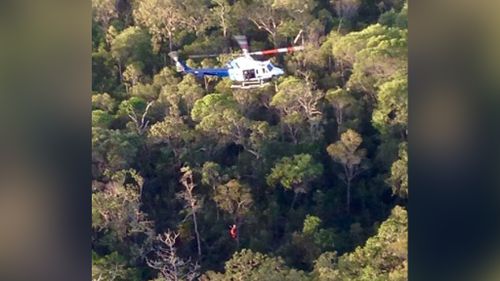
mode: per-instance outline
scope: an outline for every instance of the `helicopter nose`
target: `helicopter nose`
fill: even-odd
[[[276,75],[283,75],[284,73],[284,71],[283,70],[279,68],[275,68]]]

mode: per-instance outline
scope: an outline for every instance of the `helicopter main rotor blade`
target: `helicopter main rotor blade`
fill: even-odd
[[[250,51],[249,55],[274,55],[280,53],[292,53],[292,52],[304,50],[304,46],[290,46],[292,47],[280,48],[272,49],[259,51],[251,52]]]
[[[232,57],[239,56],[242,54],[240,53],[220,53],[216,54],[200,54],[190,55],[187,57],[192,58],[201,58],[214,57],[218,57],[222,55],[227,55]]]
[[[240,47],[243,51],[244,54],[247,54],[249,49],[248,41],[247,40],[246,36],[242,35],[235,35],[234,38],[236,40]]]
[[[221,54],[197,54],[193,55],[190,55],[187,57],[192,58],[198,58],[213,57],[217,57]]]

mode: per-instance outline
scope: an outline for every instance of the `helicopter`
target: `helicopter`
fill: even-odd
[[[284,70],[274,65],[268,60],[261,61],[253,58],[252,56],[275,55],[281,53],[290,53],[303,50],[304,46],[295,46],[250,52],[246,36],[237,34],[234,38],[244,53],[227,63],[225,67],[219,68],[192,68],[187,66],[184,62],[180,60],[176,51],[170,52],[169,56],[175,61],[176,65],[177,71],[188,74],[192,74],[198,77],[213,76],[224,78],[228,78],[233,81],[231,88],[247,89],[266,86],[274,78],[284,74]],[[206,56],[216,56],[219,54],[214,54]],[[190,56],[193,57],[204,57],[202,56]]]

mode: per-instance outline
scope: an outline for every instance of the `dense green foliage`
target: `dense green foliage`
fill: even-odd
[[[406,206],[408,198],[407,151],[408,91],[407,72],[407,2],[400,0],[375,1],[361,0],[92,0],[93,15],[92,42],[92,208],[92,280],[407,280],[407,221]],[[166,54],[171,50],[178,50],[181,56],[227,51],[238,48],[231,35],[247,34],[251,49],[290,45],[300,30],[306,51],[272,58],[273,62],[284,67],[286,74],[266,87],[246,90],[231,89],[228,79],[202,78],[179,74]],[[221,65],[232,58],[226,54],[218,57],[187,61],[193,67]],[[230,238],[228,227],[234,223],[238,228],[237,239]]]

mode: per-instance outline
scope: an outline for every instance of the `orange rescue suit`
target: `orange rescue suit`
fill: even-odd
[[[230,229],[229,233],[232,238],[235,239],[237,238],[237,228],[235,224],[233,224]]]

